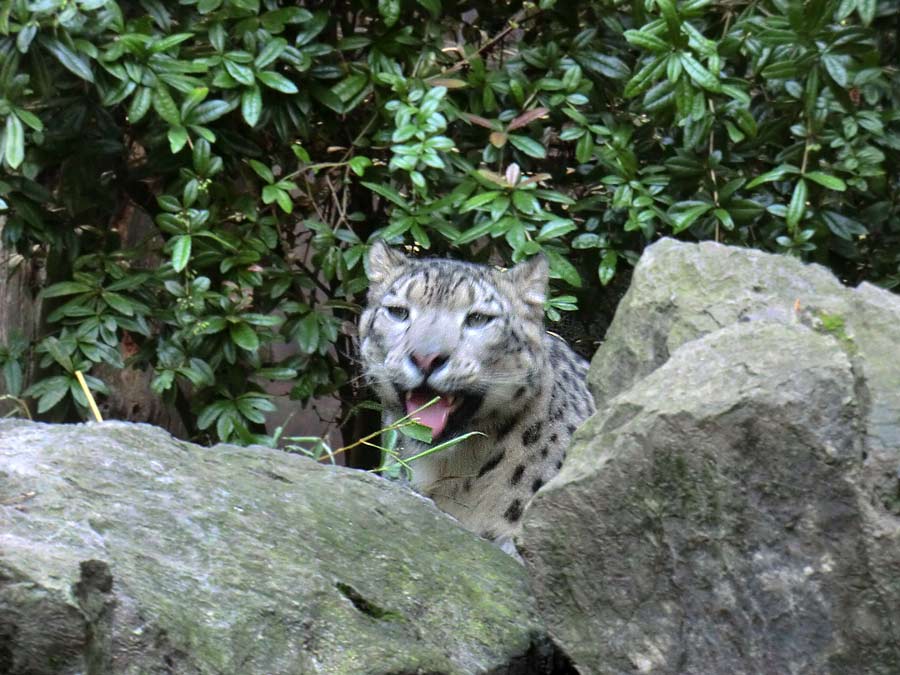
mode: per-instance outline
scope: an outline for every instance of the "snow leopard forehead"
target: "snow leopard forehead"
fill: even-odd
[[[385,291],[385,296],[398,296],[421,307],[441,307],[449,310],[466,309],[477,303],[484,303],[494,305],[508,305],[512,299],[509,295],[507,285],[501,278],[501,273],[489,267],[454,261],[429,259],[412,263]]]
[[[540,256],[518,264],[507,271],[491,266],[438,258],[413,259],[379,242],[372,247],[367,259],[368,275],[370,280],[369,305],[377,304],[387,295],[400,296],[421,306],[433,306],[460,309],[471,306],[476,301],[500,304],[526,304],[542,311],[548,280],[547,262]]]

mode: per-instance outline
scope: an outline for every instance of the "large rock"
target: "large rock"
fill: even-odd
[[[208,449],[179,442],[157,428],[116,422],[62,427],[4,420],[0,424],[0,673],[7,675],[162,675],[258,675],[325,673],[549,673],[553,656],[520,565],[492,546],[463,530],[429,503],[379,478],[264,449],[223,446]]]
[[[784,323],[802,322],[832,335],[853,357],[854,367],[859,370],[857,382],[867,457],[865,471],[883,501],[892,501],[895,512],[900,513],[900,497],[897,493],[897,450],[900,446],[900,297],[865,282],[855,289],[845,287],[826,269],[817,265],[807,265],[794,258],[711,243],[687,244],[666,238],[645,250],[604,342],[593,359],[588,379],[599,410],[613,397],[663,364],[680,345],[739,321],[767,320]]]
[[[663,240],[646,251],[603,346],[592,363],[591,381],[600,412],[578,431],[561,474],[540,492],[525,517],[522,551],[550,631],[583,673],[652,673],[660,675],[759,674],[895,675],[900,672],[900,531],[897,470],[900,466],[900,299],[869,285],[847,290],[824,270],[782,257],[710,244],[689,245]]]

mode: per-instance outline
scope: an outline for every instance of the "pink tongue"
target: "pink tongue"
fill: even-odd
[[[414,418],[420,423],[431,428],[433,438],[440,436],[446,426],[451,409],[450,403],[445,397],[441,397],[437,402],[415,414]],[[407,414],[411,414],[434,398],[434,394],[426,393],[413,393],[406,401],[406,408]]]

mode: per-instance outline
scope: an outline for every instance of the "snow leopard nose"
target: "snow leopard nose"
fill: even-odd
[[[442,367],[447,362],[449,357],[447,355],[438,353],[422,354],[412,352],[411,358],[422,374],[426,377]]]

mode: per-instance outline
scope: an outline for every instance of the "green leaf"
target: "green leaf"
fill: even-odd
[[[849,75],[844,64],[845,57],[830,53],[826,53],[822,55],[822,62],[828,73],[835,82],[842,87],[847,87],[849,80]]]
[[[101,296],[108,305],[122,314],[129,316],[133,316],[135,312],[135,307],[127,297],[117,293],[109,291],[104,291]]]
[[[38,384],[50,383],[43,391],[38,401],[37,409],[38,413],[43,413],[52,408],[63,399],[69,390],[69,378],[62,376],[56,376],[42,381]],[[27,396],[35,387],[31,387],[26,393]]]
[[[338,51],[351,51],[363,48],[369,46],[372,42],[372,38],[362,35],[350,35],[339,40],[337,44]]]
[[[293,336],[297,341],[299,347],[304,353],[311,354],[317,350],[319,343],[319,323],[316,313],[310,312],[298,322],[293,332]]]
[[[597,234],[591,232],[587,232],[578,235],[571,241],[572,248],[580,250],[594,248],[602,248],[603,239]]]
[[[160,40],[151,43],[150,48],[150,52],[157,53],[163,52],[193,37],[193,33],[178,33],[166,37]]]
[[[178,153],[186,144],[189,138],[186,129],[181,126],[176,126],[169,129],[167,135],[170,145],[170,149],[173,154]]]
[[[220,118],[235,108],[235,106],[223,100],[210,100],[200,104],[190,113],[185,121],[187,124],[198,125],[205,125]]]
[[[257,74],[257,79],[265,85],[270,88],[286,94],[295,94],[299,91],[296,85],[290,80],[276,72],[272,71],[264,71]]]
[[[655,52],[664,52],[672,49],[667,43],[658,37],[644,30],[626,30],[623,35],[629,43],[642,48]]]
[[[70,281],[64,281],[52,285],[46,288],[40,293],[40,297],[44,299],[69,295],[89,292],[94,289],[90,286],[82,282]]]
[[[172,255],[172,264],[175,272],[181,272],[187,265],[190,258],[192,239],[190,235],[179,235],[173,238]]]
[[[599,74],[604,77],[616,80],[623,80],[627,78],[630,72],[628,66],[620,59],[614,56],[598,52],[579,52],[574,55],[576,60],[586,69]],[[556,81],[545,78],[541,81],[543,90],[551,90],[551,85],[555,90],[556,86]],[[567,99],[571,102],[571,98]]]
[[[68,372],[72,373],[75,369],[69,352],[65,349],[60,341],[54,337],[48,337],[41,343],[54,360]]]
[[[181,121],[179,109],[166,86],[160,82],[153,91],[152,98],[152,104],[154,109],[160,117],[172,126],[177,126],[181,125]]]
[[[456,239],[454,243],[457,245],[465,244],[475,240],[489,233],[497,225],[491,220],[486,220],[480,224],[472,227],[460,234]]]
[[[135,124],[143,118],[151,106],[153,90],[147,87],[138,87],[133,95],[129,106],[128,115],[128,120],[131,124]]]
[[[366,168],[372,165],[372,161],[368,157],[362,156],[356,156],[351,158],[348,163],[352,171],[358,176],[364,175]]]
[[[804,177],[830,190],[845,192],[847,185],[843,180],[837,177],[818,171],[813,171],[804,174]]]
[[[9,114],[6,120],[5,133],[3,141],[4,147],[4,157],[7,164],[12,168],[18,168],[24,160],[25,152],[24,129],[21,121],[13,114]]]
[[[14,111],[17,117],[25,124],[35,131],[42,131],[44,127],[42,121],[35,115],[29,111],[23,108],[15,108]]]
[[[369,77],[361,73],[354,73],[345,78],[331,88],[332,93],[338,97],[343,103],[349,103],[364,90],[369,82]]]
[[[823,212],[824,220],[830,231],[838,237],[848,241],[852,241],[854,236],[860,236],[868,234],[868,229],[859,222],[836,212],[827,210]]]
[[[39,38],[40,43],[68,70],[80,78],[93,83],[94,79],[93,73],[88,58],[73,51],[57,39],[41,35]]]
[[[431,14],[432,18],[436,18],[440,15],[441,9],[441,0],[416,0],[418,4],[423,7]]]
[[[540,212],[540,204],[535,195],[532,191],[517,190],[512,193],[512,200],[515,207],[520,212],[531,215]]]
[[[230,336],[232,341],[241,348],[253,352],[259,348],[259,339],[255,331],[246,323],[241,322],[230,325]]]
[[[714,210],[714,214],[723,226],[728,230],[732,230],[734,227],[734,222],[729,212],[722,208],[718,208]]]
[[[690,54],[686,52],[681,52],[680,57],[682,65],[692,80],[698,85],[710,91],[715,92],[721,91],[721,85],[717,77],[711,73],[698,61]]]
[[[615,274],[618,258],[617,252],[614,250],[608,250],[604,255],[598,267],[598,276],[601,284],[605,286],[611,281]]]
[[[785,60],[772,63],[763,68],[760,74],[764,79],[787,79],[797,76],[799,69],[796,60]]]
[[[431,443],[432,439],[432,429],[429,427],[417,422],[412,422],[399,427],[400,433],[415,440],[425,443]],[[413,414],[413,419],[418,419],[414,412]]]
[[[675,7],[674,0],[656,0],[656,3],[660,10],[664,18],[668,28],[670,40],[679,37],[681,26],[681,20],[678,15]]]
[[[200,413],[197,419],[197,425],[199,429],[203,430],[211,426],[214,421],[233,405],[230,401],[219,400],[205,407]]]
[[[273,380],[289,380],[296,379],[298,375],[298,371],[293,368],[271,367],[269,368],[263,368],[257,371],[257,375],[263,378]]]
[[[278,188],[275,194],[275,200],[283,212],[287,213],[291,213],[293,209],[293,202],[288,192]]]
[[[250,166],[257,175],[268,183],[274,183],[275,178],[271,169],[261,162],[251,158],[249,161]]]
[[[782,164],[762,174],[749,182],[746,186],[747,189],[751,189],[763,183],[783,180],[787,175],[799,173],[799,169],[792,165],[786,164]]]
[[[255,79],[253,69],[250,67],[236,62],[227,57],[223,63],[228,74],[236,81],[246,86],[253,86]]]
[[[401,5],[400,0],[378,0],[378,11],[385,23],[390,28],[395,24],[399,18]]]
[[[361,181],[361,184],[377,194],[387,199],[393,203],[405,209],[409,209],[409,206],[401,195],[396,190],[389,186],[365,181]]]
[[[577,288],[582,287],[582,281],[580,275],[577,270],[571,262],[561,255],[552,250],[544,249],[544,252],[550,264],[550,277],[564,280],[571,285]]]
[[[788,206],[785,218],[788,227],[793,230],[799,223],[806,209],[807,191],[807,184],[802,177],[798,181],[794,189],[791,200]]]
[[[686,201],[676,203],[670,210],[670,214],[673,222],[673,233],[679,233],[692,225],[697,219],[708,211],[713,208],[713,204],[706,202]]]
[[[460,212],[463,213],[483,206],[491,202],[502,194],[500,191],[489,191],[472,196],[464,202],[460,208]]]
[[[261,92],[258,86],[255,85],[243,90],[241,98],[241,112],[245,121],[250,127],[254,127],[258,123],[262,110],[262,97]]]
[[[576,160],[581,164],[586,164],[592,159],[594,147],[593,135],[589,132],[583,134],[576,144]]]
[[[12,396],[19,396],[21,392],[23,381],[23,374],[21,365],[17,360],[11,359],[4,363],[2,369],[4,380],[6,387],[6,393]]]
[[[860,19],[864,26],[868,27],[874,19],[877,7],[877,0],[856,0],[856,9],[859,15]]]
[[[545,242],[549,240],[561,237],[577,228],[573,221],[566,219],[555,219],[543,225],[535,239],[540,242]]]
[[[509,197],[504,196],[500,196],[490,202],[491,219],[495,221],[499,220],[508,210],[510,203]]]
[[[39,25],[35,22],[30,22],[21,27],[16,39],[16,46],[20,53],[24,54],[28,52],[30,45],[37,33]],[[9,32],[5,29],[2,31],[5,35]]]
[[[659,55],[644,65],[628,82],[625,87],[623,94],[627,99],[636,96],[644,91],[652,85],[655,78],[661,75],[666,66],[667,55]]]
[[[546,156],[546,149],[537,141],[529,137],[511,134],[507,136],[510,143],[519,150],[527,155],[535,158],[542,159]]]
[[[257,69],[262,69],[272,64],[283,53],[287,46],[287,41],[281,37],[269,40],[260,51],[254,61],[254,64]]]

